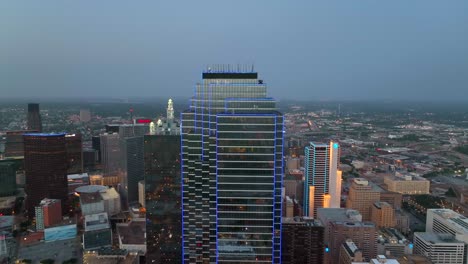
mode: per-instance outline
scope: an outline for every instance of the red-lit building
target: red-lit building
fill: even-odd
[[[62,220],[62,214],[61,201],[57,199],[50,199],[44,198],[40,203],[38,207],[37,205],[35,209],[36,217],[36,230],[42,230],[45,228],[59,224]]]
[[[26,209],[30,218],[34,217],[35,211],[35,206],[40,203],[42,199],[46,198],[57,199],[61,199],[62,213],[66,207],[68,193],[67,184],[67,169],[68,165],[67,158],[65,137],[64,133],[55,134],[37,133],[24,134],[24,157],[26,184],[25,186],[26,198]]]

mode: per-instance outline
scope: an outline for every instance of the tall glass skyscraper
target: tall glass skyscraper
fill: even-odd
[[[228,66],[218,67],[203,72],[202,82],[196,85],[195,94],[191,100],[190,109],[182,113],[182,163],[183,253],[184,263],[280,263],[281,219],[281,194],[283,167],[283,115],[276,111],[275,100],[266,96],[266,86],[254,71],[233,70]]]
[[[310,142],[310,145],[305,148],[305,171],[304,196],[303,200],[304,204],[303,208],[305,217],[306,216],[317,218],[317,208],[340,208],[341,194],[341,171],[338,170],[340,162],[339,161],[339,148],[339,144],[335,142],[331,142],[327,144]]]

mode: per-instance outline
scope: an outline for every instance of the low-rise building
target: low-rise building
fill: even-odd
[[[402,176],[388,176],[384,178],[384,182],[386,185],[389,191],[401,193],[406,195],[429,194],[430,192],[430,181],[422,177],[414,175],[404,175]]]

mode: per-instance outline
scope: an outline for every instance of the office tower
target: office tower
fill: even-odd
[[[317,211],[317,218],[324,226],[325,230],[324,241],[325,245],[328,245],[331,234],[333,231],[331,227],[330,223],[334,221],[359,222],[363,221],[362,220],[362,215],[358,211],[349,209],[341,208],[319,208]]]
[[[15,162],[7,160],[0,160],[0,197],[11,196],[15,194],[17,189],[16,178],[16,172],[18,168],[18,164]]]
[[[20,130],[18,131],[7,131],[6,134],[5,150],[4,155],[6,157],[15,157],[24,156],[24,145],[23,134],[28,133],[33,133],[38,131],[30,130]]]
[[[144,135],[144,154],[145,196],[145,200],[147,223],[147,254],[146,258],[148,263],[182,263],[182,254],[181,191],[181,170],[180,157],[181,145],[180,136],[174,135]]]
[[[422,177],[413,175],[404,175],[400,176],[389,176],[384,178],[384,183],[387,185],[388,191],[397,192],[403,194],[409,195],[426,194],[430,194],[430,181]]]
[[[351,264],[357,262],[364,262],[362,252],[351,239],[347,239],[342,245],[340,249],[340,251],[339,264]]]
[[[343,243],[348,239],[352,239],[352,240],[358,248],[362,250],[362,254],[365,259],[369,260],[376,257],[377,245],[377,227],[371,222],[354,222],[334,221],[329,223],[331,232],[330,231],[329,245],[328,260],[330,264],[339,262],[340,253],[340,249]]]
[[[61,204],[60,200],[56,199],[51,199],[45,198],[40,202],[38,206],[35,207],[36,223],[36,230],[43,230],[48,227],[58,224],[62,221],[62,211]]]
[[[83,244],[83,249],[88,250],[97,249],[105,247],[112,247],[112,233],[110,224],[107,213],[100,213],[98,214],[85,215],[84,219],[84,223]]]
[[[190,109],[182,113],[182,131],[183,233],[183,263],[241,263],[245,262],[280,263],[281,215],[281,206],[283,140],[283,115],[276,111],[274,99],[266,97],[266,86],[256,72],[232,71],[226,66],[204,71],[202,82],[196,85],[195,94],[192,98]]]
[[[26,183],[25,190],[27,195],[26,202],[26,207],[29,217],[33,217],[35,212],[34,208],[43,198],[58,199],[62,201],[62,212],[65,212],[68,198],[67,179],[67,161],[65,135],[64,133],[53,134],[39,133],[31,133],[29,134],[24,134],[24,146],[25,152],[24,156]]]
[[[89,122],[91,119],[91,113],[89,109],[81,109],[80,112],[80,121],[83,122]]]
[[[391,205],[385,202],[376,202],[372,205],[371,210],[371,221],[375,223],[379,228],[386,227],[395,227],[396,223],[396,220],[394,210]]]
[[[34,103],[30,103],[28,104],[27,121],[27,129],[29,130],[33,130],[38,132],[42,132],[42,125],[39,107],[39,104]]]
[[[462,241],[468,245],[468,218],[465,217],[449,209],[428,209],[426,219],[426,232],[443,233],[447,233],[455,236],[456,240]]]
[[[374,190],[367,180],[362,178],[354,178],[350,188],[348,197],[346,201],[346,208],[357,210],[361,213],[364,221],[371,221],[371,209],[374,203],[380,200],[380,191]]]
[[[67,154],[68,166],[67,174],[79,174],[83,172],[83,158],[82,139],[82,135],[80,134],[67,134],[66,136],[65,134],[66,150]]]
[[[121,138],[121,147],[122,162],[121,160],[123,174],[122,177],[124,190],[128,204],[134,204],[138,202],[138,182],[144,179],[144,149],[144,141],[142,136],[137,136],[135,137]]]
[[[105,212],[109,216],[113,216],[121,212],[121,201],[120,196],[116,190],[112,187],[97,185],[88,185],[79,187],[75,190],[80,196],[80,202],[81,210],[83,215],[88,215],[97,214]]]
[[[100,149],[103,168],[103,172],[104,176],[116,176],[120,169],[120,158],[121,160],[120,151],[120,142],[119,135],[115,133],[111,134],[106,133],[100,136]]]
[[[97,162],[100,163],[101,163],[101,149],[100,136],[93,136],[92,139],[92,149],[96,150],[98,152],[97,156],[98,154]]]
[[[317,217],[317,208],[339,208],[341,200],[341,171],[338,170],[339,164],[339,144],[331,141],[329,144],[322,144],[310,142],[310,145],[305,148],[305,167],[306,171],[305,175],[304,192],[303,200],[304,202],[304,215],[312,217]]]
[[[308,264],[323,263],[325,248],[323,243],[324,229],[323,225],[318,220],[314,220],[310,218],[305,218],[296,217],[292,218],[283,218],[282,227],[282,264],[296,264],[294,263]]]
[[[425,232],[414,232],[414,254],[421,255],[428,257],[434,264],[466,264],[466,248],[465,243],[456,239],[453,235],[449,234]]]

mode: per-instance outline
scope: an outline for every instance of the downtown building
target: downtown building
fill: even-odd
[[[146,216],[147,220],[146,225],[146,244],[147,248],[146,263],[182,263],[182,226],[181,187],[181,146],[180,129],[174,120],[173,113],[172,100],[169,100],[167,112],[167,118],[165,122],[158,120],[157,126],[152,122],[150,126],[150,134],[144,136],[144,183],[139,181],[139,192],[141,203],[146,209]]]
[[[203,73],[202,82],[197,84],[191,102],[190,109],[182,113],[181,135],[182,141],[182,189],[183,263],[281,263],[281,194],[283,170],[283,115],[277,112],[274,99],[267,97],[265,85],[256,72],[250,71],[233,70],[228,66],[209,69]]]
[[[42,133],[30,133],[23,135],[24,139],[24,161],[26,181],[25,191],[26,193],[26,208],[28,212],[28,216],[32,218],[35,213],[35,206],[39,204],[44,198],[57,199],[61,200],[62,212],[67,212],[66,207],[68,204],[68,187],[67,174],[68,162],[67,157],[65,133],[50,134]]]
[[[35,103],[30,103],[28,104],[27,121],[27,126],[28,130],[33,130],[38,132],[42,132],[42,123],[40,113],[39,104]]]
[[[304,216],[317,218],[317,209],[322,208],[340,208],[341,198],[341,171],[339,170],[340,148],[339,144],[331,141],[329,144],[325,144],[310,142],[310,145],[305,148],[305,177],[303,199],[303,204]]]

